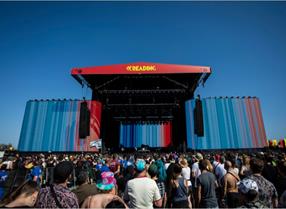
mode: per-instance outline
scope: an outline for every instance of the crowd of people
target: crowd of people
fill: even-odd
[[[1,161],[0,168],[0,206],[13,208],[26,207],[49,208],[173,208],[267,208],[286,207],[286,154],[276,152],[259,152],[255,153],[241,152],[176,153],[178,152],[163,153],[155,152],[137,153],[124,153],[103,154],[96,153],[66,154],[54,154],[50,153],[40,154],[17,154],[13,156],[4,156]]]

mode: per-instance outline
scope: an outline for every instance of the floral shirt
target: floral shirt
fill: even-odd
[[[58,185],[54,184],[53,187],[57,198],[60,204],[63,208],[79,208],[78,200],[75,194],[72,192],[67,188],[61,185]],[[39,193],[37,202],[35,206],[38,208],[58,208],[55,200],[50,190],[50,189],[49,185],[48,187],[44,188],[41,189]]]
[[[253,180],[257,183],[259,191],[259,200],[263,202],[267,207],[271,208],[273,207],[272,200],[273,199],[278,198],[278,194],[276,189],[273,184],[262,176],[258,175],[252,175],[247,178],[249,178]]]

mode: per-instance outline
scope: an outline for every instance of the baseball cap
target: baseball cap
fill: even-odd
[[[246,194],[251,190],[256,190],[254,191],[258,192],[258,186],[256,182],[254,180],[250,179],[244,179],[238,182],[238,188],[241,193]]]
[[[97,184],[96,183],[97,188],[99,188],[101,190],[111,190],[114,186],[115,188],[116,182],[116,178],[115,180],[113,172],[108,171],[106,172],[101,173],[101,182]]]
[[[144,170],[145,168],[146,163],[145,160],[141,159],[138,159],[136,162],[136,170],[140,172]]]

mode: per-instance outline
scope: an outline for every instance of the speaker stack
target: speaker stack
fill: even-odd
[[[194,131],[197,136],[204,136],[204,131],[203,116],[202,103],[200,99],[196,99],[195,103],[194,114]]]
[[[80,112],[79,129],[79,138],[85,138],[90,135],[90,112],[88,108],[87,102],[85,101],[81,103],[80,108]]]

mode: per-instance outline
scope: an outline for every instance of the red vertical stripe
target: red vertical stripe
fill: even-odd
[[[258,126],[258,130],[257,130],[259,137],[259,143],[260,147],[264,147],[265,146],[264,142],[265,144],[262,134],[262,129],[263,127],[260,120],[259,113],[259,106],[257,105],[257,101],[255,97],[253,100],[254,108],[255,106],[256,119]]]
[[[69,108],[68,112],[69,110],[68,123],[69,125],[67,126],[66,135],[66,141],[65,139],[66,144],[65,149],[66,151],[70,149],[70,135],[71,129],[70,131],[71,124],[70,126],[71,122],[71,119],[72,111],[71,111],[73,107],[73,101],[69,101],[70,105]]]
[[[258,137],[258,133],[257,135],[258,130],[255,125],[256,122],[257,124],[257,118],[254,117],[254,112],[252,112],[256,110],[253,110],[253,101],[254,103],[253,99],[249,99],[249,103],[251,112],[251,116],[253,128],[253,133],[255,138],[256,146],[257,147],[261,147],[259,138]]]
[[[86,137],[85,142],[84,150],[87,151],[96,151],[96,149],[92,148],[89,146],[91,141],[92,141],[93,137],[93,129],[91,125],[92,124],[92,120],[91,120],[93,113],[92,105],[92,101],[88,101],[88,106],[90,113],[90,121],[89,125],[90,129],[90,136]]]
[[[79,138],[79,124],[80,110],[80,106],[81,102],[80,100],[77,104],[77,109],[76,124],[76,134],[75,138],[74,149],[75,151],[79,151],[79,150],[78,148],[80,143]]]
[[[263,142],[263,146],[267,146],[267,141],[265,129],[261,110],[260,102],[258,98],[256,98],[255,101],[255,103],[257,107],[257,114],[260,127],[259,128],[260,133],[262,142]]]
[[[85,150],[90,151],[96,151],[98,150],[94,147],[91,147],[89,146],[91,141],[98,140],[100,137],[100,130],[101,112],[101,103],[97,101],[88,101],[88,105],[90,110],[90,136],[86,139],[87,142],[85,146]]]
[[[160,141],[159,146],[165,147],[165,133],[164,135],[165,131],[165,124],[161,124],[160,127]]]
[[[170,145],[171,143],[171,122],[168,122],[165,126],[165,145],[166,147]]]
[[[252,113],[249,99],[247,97],[246,99],[246,107],[249,123],[250,129],[252,138],[251,141],[252,139],[252,144],[254,148],[257,147],[258,143],[256,138],[254,130],[255,128],[253,122]]]

